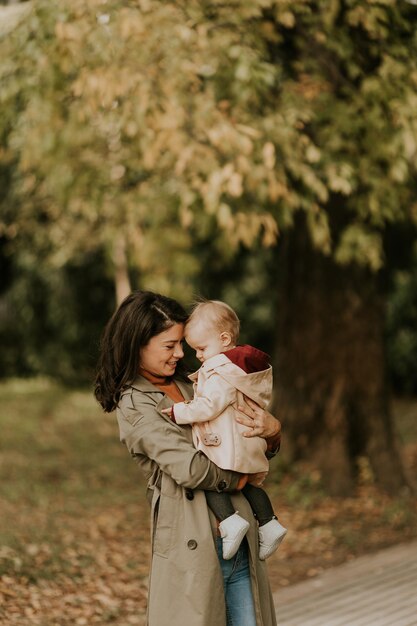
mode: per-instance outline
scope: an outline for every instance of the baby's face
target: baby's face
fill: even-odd
[[[223,340],[221,338],[221,332],[217,329],[213,327],[209,327],[202,323],[197,322],[190,327],[185,329],[185,338],[190,347],[195,350],[197,359],[202,363],[206,360],[224,351],[225,347]]]

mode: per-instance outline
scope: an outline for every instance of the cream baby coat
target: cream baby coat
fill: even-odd
[[[206,360],[198,371],[188,377],[193,381],[194,391],[194,400],[174,404],[173,410],[176,424],[192,424],[193,444],[220,468],[248,474],[264,472],[268,472],[268,461],[265,454],[267,446],[265,439],[258,437],[244,437],[242,433],[249,429],[241,425],[235,419],[238,412],[237,407],[243,405],[245,395],[264,408],[270,403],[272,395],[272,367],[270,366],[265,370],[247,373],[237,365],[231,362],[224,352]]]

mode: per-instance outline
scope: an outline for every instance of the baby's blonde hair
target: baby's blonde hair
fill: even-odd
[[[231,336],[232,343],[236,344],[239,336],[240,324],[239,318],[235,312],[230,306],[223,302],[218,300],[203,300],[195,304],[187,321],[186,326],[188,330],[198,322],[202,321],[207,324],[211,325],[221,332],[228,332]]]

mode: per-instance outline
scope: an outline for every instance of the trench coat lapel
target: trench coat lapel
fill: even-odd
[[[173,400],[166,395],[163,391],[158,388],[144,377],[139,375],[132,384],[133,388],[154,398],[157,410],[165,420],[170,422],[172,421],[169,415],[162,413],[162,410],[170,407],[174,404]],[[193,391],[191,383],[185,382],[186,381],[174,380],[185,400],[190,400],[193,396]],[[162,396],[158,402],[158,395]]]

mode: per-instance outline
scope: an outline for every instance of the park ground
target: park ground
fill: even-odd
[[[144,484],[139,473],[124,447],[118,442],[115,416],[102,413],[88,390],[69,390],[47,380],[12,380],[0,384],[2,403],[0,421],[0,622],[8,626],[54,626],[106,624],[144,626],[149,556],[149,523]],[[279,551],[267,561],[273,590],[316,576],[330,567],[417,537],[417,505],[415,497],[406,492],[389,497],[374,486],[371,470],[363,459],[360,464],[360,484],[351,498],[337,499],[326,496],[322,488],[319,474],[306,464],[288,467],[282,457],[274,460],[267,486],[281,521],[290,530]],[[411,479],[417,475],[417,400],[397,399],[393,404],[396,430],[406,469]]]

